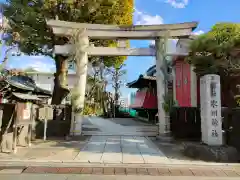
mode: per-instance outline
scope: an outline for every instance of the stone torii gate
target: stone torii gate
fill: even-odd
[[[194,22],[174,24],[150,25],[139,25],[125,26],[113,25],[91,24],[79,23],[54,20],[47,21],[47,25],[51,27],[55,35],[60,36],[69,37],[73,36],[75,30],[84,30],[83,35],[79,36],[79,42],[83,45],[81,49],[83,53],[78,60],[79,61],[78,65],[81,69],[81,74],[79,77],[78,81],[81,85],[80,94],[81,98],[82,108],[84,105],[84,101],[86,81],[88,59],[88,55],[93,56],[156,56],[156,65],[157,73],[156,71],[157,87],[158,107],[159,129],[159,135],[164,135],[167,131],[167,126],[170,122],[167,122],[165,112],[163,109],[162,104],[165,102],[163,97],[166,92],[166,85],[164,75],[161,69],[165,69],[165,64],[164,60],[166,56],[170,56],[181,55],[172,53],[168,55],[165,48],[166,44],[167,38],[172,39],[188,38],[196,27],[198,23]],[[155,48],[141,48],[111,47],[96,47],[89,45],[89,38],[94,39],[102,39],[129,40],[133,39],[146,40],[155,40]],[[54,50],[54,54],[68,55],[73,53],[73,46],[75,45],[69,44],[64,45],[55,45]]]

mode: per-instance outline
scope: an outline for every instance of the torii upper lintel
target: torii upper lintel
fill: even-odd
[[[124,26],[114,25],[94,24],[78,23],[74,22],[70,22],[55,20],[50,20],[46,22],[53,30],[54,34],[61,36],[71,36],[74,30],[79,29],[86,29],[87,36],[88,36],[92,39],[117,39],[121,38],[132,39],[155,39],[158,37],[165,37],[167,33],[167,35],[173,38],[188,37],[195,28],[197,27],[198,23],[196,22],[190,22],[174,24],[147,25],[138,25]]]

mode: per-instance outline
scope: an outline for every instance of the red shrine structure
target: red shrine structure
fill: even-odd
[[[130,106],[129,108],[132,109],[136,110],[140,115],[141,116],[145,116],[149,121],[153,121],[156,119],[155,117],[158,111],[157,97],[157,93],[156,74],[156,65],[155,65],[151,67],[146,71],[145,75],[140,75],[138,79],[134,81],[127,84],[128,88],[137,88],[136,97],[135,95],[134,101]],[[169,91],[172,90],[172,81],[168,81],[168,87]],[[170,74],[170,69],[168,71]]]
[[[179,56],[173,57],[173,69],[172,73],[173,79],[173,90],[174,100],[178,101],[178,106],[183,107],[196,107],[201,104],[200,103],[200,92],[199,79],[194,71],[194,68],[185,61],[185,56]],[[194,37],[190,37],[189,39],[180,39],[176,45],[176,49],[177,53],[182,54],[187,54],[189,50],[189,46]]]
[[[172,63],[172,67],[167,70],[171,78],[168,83],[168,92],[173,94],[173,98],[177,103],[179,107],[196,107],[200,104],[199,85],[199,81],[194,71],[193,72],[193,67],[184,61],[185,56],[176,56],[171,59]],[[134,109],[141,114],[146,113],[149,121],[153,121],[158,111],[157,104],[157,96],[156,73],[156,66],[154,65],[148,69],[145,75],[140,75],[138,79],[134,81],[127,84],[128,88],[136,88],[138,89],[133,103],[131,104],[129,108]],[[193,39],[180,39],[176,46],[176,51],[180,54],[187,54],[190,42]]]

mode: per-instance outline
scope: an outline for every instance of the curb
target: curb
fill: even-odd
[[[160,168],[164,167],[189,168],[189,167],[196,168],[220,168],[225,169],[240,168],[240,164],[230,163],[232,164],[216,163],[201,163],[197,164],[191,163],[175,163],[147,164],[135,164],[137,163],[131,164],[126,164],[96,163],[85,163],[73,161],[59,161],[61,160],[47,161],[44,160],[40,161],[36,161],[35,159],[31,159],[29,160],[18,160],[20,161],[12,160],[1,160],[0,163],[0,167],[14,167],[25,166],[23,167],[31,166],[56,167],[85,167],[102,167],[102,168],[106,167],[110,167],[131,168]]]
[[[175,167],[170,168],[164,167],[166,168],[134,168],[104,167],[105,168],[97,167],[44,167],[40,166],[38,167],[31,166],[27,167],[4,167],[0,168],[0,175],[5,174],[66,174],[64,175],[70,174],[93,175],[120,175],[124,176],[129,175],[154,176],[186,176],[193,176],[198,177],[196,176],[215,177],[240,177],[240,169],[237,170],[233,169],[225,170],[227,169],[219,169],[199,168],[173,168]]]
[[[0,175],[5,174],[20,174],[28,167],[20,166],[9,166],[7,167],[0,167]]]

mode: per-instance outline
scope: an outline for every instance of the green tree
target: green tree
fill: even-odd
[[[113,113],[114,117],[116,116],[115,109],[119,104],[120,90],[121,86],[124,84],[124,80],[123,78],[125,74],[126,76],[127,72],[125,68],[124,70],[125,64],[122,64],[118,67],[108,68],[108,72],[110,76],[111,80],[110,81],[110,85],[111,83],[113,90],[114,88],[114,100],[113,98],[114,104]]]
[[[11,29],[7,30],[14,35],[9,40],[9,44],[17,42],[19,43],[21,51],[28,54],[40,54],[49,55],[54,58],[56,66],[56,70],[54,84],[55,82],[52,104],[60,104],[62,100],[63,95],[66,91],[66,80],[68,64],[65,57],[59,55],[53,56],[52,50],[54,44],[62,45],[68,42],[67,38],[56,37],[46,25],[46,19],[54,19],[77,22],[105,24],[124,24],[128,25],[132,24],[133,4],[133,0],[81,0],[83,1],[75,0],[67,0],[69,1],[61,0],[32,0],[30,3],[29,0],[7,0],[7,4],[3,4],[4,10],[4,15],[8,20]],[[123,63],[126,58],[124,57],[119,57],[111,58],[109,57],[101,58],[106,66],[117,66]],[[103,41],[94,41],[96,46],[116,46],[116,41],[105,40]]]
[[[125,68],[124,70],[125,64],[123,64],[118,67],[116,68],[109,68],[109,70],[108,70],[110,77],[111,75],[111,79],[110,81],[114,90],[114,100],[115,104],[118,104],[118,102],[120,94],[120,89],[121,87],[124,83],[123,76],[127,74],[127,72]]]
[[[216,74],[220,75],[221,79],[221,84],[223,92],[228,92],[229,98],[233,96],[230,86],[231,86],[231,80],[234,76],[239,75],[240,71],[240,58],[239,54],[240,42],[240,24],[230,23],[219,23],[214,26],[208,33],[201,35],[194,40],[193,41],[190,46],[190,51],[188,56],[187,61],[195,67],[195,71],[199,77],[208,74]],[[230,99],[228,104],[231,104]]]

